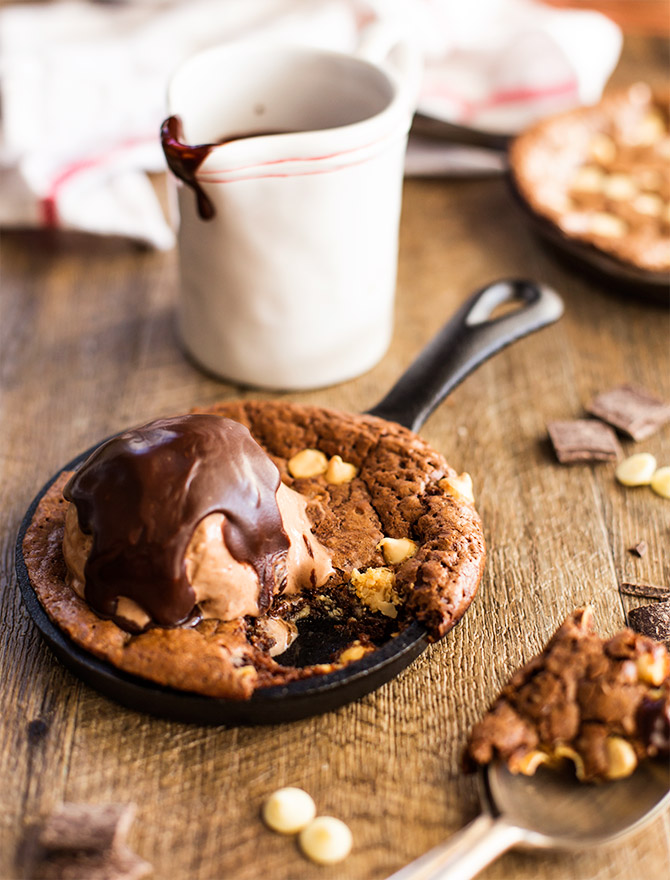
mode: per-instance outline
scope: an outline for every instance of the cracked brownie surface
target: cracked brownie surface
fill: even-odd
[[[670,124],[668,116],[668,93],[656,93],[640,82],[623,92],[613,93],[596,106],[579,108],[542,121],[517,138],[510,150],[510,165],[516,188],[533,211],[556,226],[564,236],[584,242],[624,262],[649,272],[664,273],[670,270]]]
[[[62,490],[71,473],[62,473],[42,498],[24,539],[23,551],[31,582],[48,615],[80,646],[123,670],[172,687],[218,697],[247,699],[257,688],[329,672],[387,640],[414,619],[423,623],[433,640],[441,638],[459,620],[473,599],[483,570],[485,552],[480,520],[454,469],[421,438],[398,425],[370,416],[352,415],[318,407],[271,401],[226,402],[199,410],[233,419],[245,425],[277,465],[283,482],[307,498],[312,531],[330,553],[335,574],[314,593],[305,592],[296,600],[278,599],[270,614],[299,622],[306,616],[322,621],[324,627],[336,629],[354,647],[324,663],[303,666],[282,664],[269,656],[271,641],[252,617],[224,622],[209,618],[193,626],[166,628],[156,626],[135,635],[96,615],[68,585],[62,551],[65,508]],[[392,569],[398,618],[389,618],[365,605],[351,585],[352,573],[382,568]],[[337,455],[357,468],[357,476],[343,484],[328,483],[322,475],[296,478],[289,473],[288,460],[303,449],[319,449],[328,457]],[[378,545],[384,538],[409,539],[417,545],[415,555],[390,565]]]
[[[506,762],[512,772],[532,775],[540,764],[554,765],[564,759],[572,760],[578,778],[584,782],[622,778],[629,775],[644,758],[670,755],[670,658],[663,644],[625,629],[608,638],[602,638],[593,631],[591,607],[575,611],[554,634],[542,652],[514,674],[488,712],[473,728],[466,750],[466,765],[471,769],[499,758]]]

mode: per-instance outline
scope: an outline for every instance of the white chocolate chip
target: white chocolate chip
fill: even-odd
[[[574,206],[573,202],[563,190],[556,190],[552,181],[550,186],[542,187],[538,186],[537,195],[539,202],[547,208],[558,213],[564,213],[573,210]]]
[[[572,191],[584,193],[597,193],[602,192],[605,176],[601,170],[594,166],[584,166],[579,168],[571,182],[570,187]]]
[[[552,760],[547,753],[539,750],[532,750],[523,756],[518,762],[515,767],[515,771],[528,776],[533,776],[540,765],[547,764],[551,764]]]
[[[649,146],[658,142],[666,134],[666,126],[662,115],[657,110],[650,110],[636,127],[629,140],[631,143],[642,146]]]
[[[335,455],[329,460],[325,474],[325,478],[328,483],[335,484],[341,484],[350,482],[357,476],[358,468],[351,463],[344,461],[339,455]]]
[[[557,220],[559,227],[569,234],[579,235],[588,232],[591,218],[590,214],[584,212],[572,211],[561,216]]]
[[[137,626],[142,629],[150,623],[151,619],[149,615],[133,600],[124,596],[119,596],[117,602],[115,613],[117,617],[122,618]]]
[[[647,82],[639,81],[632,84],[627,90],[627,97],[629,102],[633,105],[641,107],[646,104],[649,104],[653,97],[651,86]]]
[[[584,763],[582,757],[571,747],[563,745],[558,745],[554,750],[554,757],[557,759],[569,759],[574,765],[576,777],[581,781],[584,779],[585,773]]]
[[[287,466],[290,474],[295,478],[307,478],[317,476],[325,473],[328,465],[328,460],[325,454],[319,450],[310,448],[306,448],[297,453],[289,459]]]
[[[614,238],[623,237],[627,230],[627,224],[620,218],[608,212],[596,212],[590,216],[589,225],[589,230],[595,235],[610,238]]]
[[[588,149],[590,157],[602,164],[610,164],[616,157],[616,146],[612,138],[605,134],[601,133],[596,133],[590,141]]]
[[[662,184],[662,176],[657,170],[650,168],[643,168],[636,170],[635,175],[640,187],[648,191],[657,192],[660,188]]]
[[[303,852],[309,859],[318,864],[329,865],[341,862],[349,855],[352,847],[353,839],[349,827],[339,819],[329,816],[320,816],[315,819],[300,833],[299,840],[300,846]]]
[[[338,658],[338,662],[346,664],[359,660],[372,650],[372,648],[367,646],[362,645],[359,641],[356,641],[343,651]]]
[[[643,452],[635,454],[625,459],[618,464],[615,473],[616,478],[622,485],[632,487],[645,485],[649,485],[656,470],[656,460],[652,454]]]
[[[664,137],[656,143],[655,148],[656,152],[664,159],[670,160],[670,137]]]
[[[401,602],[395,590],[395,574],[391,569],[383,567],[372,567],[361,572],[355,569],[351,572],[351,583],[359,598],[373,610],[379,611],[385,616],[392,618],[397,618],[396,604]]]
[[[670,662],[667,654],[659,651],[655,657],[653,652],[646,653],[638,657],[636,662],[637,678],[642,682],[657,687],[661,685],[670,671]]]
[[[606,197],[612,200],[621,201],[626,201],[632,198],[637,192],[637,188],[630,176],[623,174],[611,174],[605,180],[603,189]]]
[[[637,757],[633,748],[629,742],[621,737],[615,736],[610,736],[605,739],[605,744],[608,766],[606,777],[611,780],[620,779],[630,776],[637,766]]]
[[[381,549],[385,560],[389,564],[399,564],[410,558],[416,554],[418,546],[415,542],[410,539],[404,538],[395,539],[397,538],[384,537],[377,546],[377,549]]]
[[[463,472],[457,476],[441,478],[438,482],[438,486],[449,495],[456,496],[461,496],[465,498],[470,502],[474,502],[473,484],[472,479],[469,473]]]
[[[670,499],[670,466],[663,466],[655,471],[651,479],[651,487],[654,492],[663,498]]]
[[[316,808],[313,800],[309,794],[300,788],[292,787],[286,787],[276,791],[267,798],[262,807],[262,817],[269,828],[283,834],[295,834],[307,826],[314,818],[316,814]]]
[[[633,207],[635,211],[646,216],[657,217],[661,216],[663,209],[663,201],[659,196],[652,194],[646,193],[638,195],[633,202]]]

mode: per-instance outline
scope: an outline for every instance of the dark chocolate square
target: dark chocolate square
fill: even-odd
[[[670,601],[637,607],[628,613],[629,626],[638,633],[660,641],[670,641]]]
[[[597,395],[586,408],[588,412],[626,433],[635,440],[641,440],[656,432],[660,427],[670,420],[670,404],[663,402],[643,388],[627,385],[623,385]]]
[[[564,464],[580,462],[607,461],[617,461],[621,454],[621,449],[615,433],[611,428],[599,421],[587,419],[567,421],[554,421],[547,424],[548,432],[558,460]]]
[[[643,584],[622,583],[620,586],[621,593],[628,595],[646,598],[653,598],[657,599],[670,600],[670,587],[665,587],[653,585]]]

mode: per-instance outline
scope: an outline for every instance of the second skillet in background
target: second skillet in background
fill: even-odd
[[[501,132],[488,132],[417,114],[412,131],[428,144],[430,139],[460,145],[472,154],[470,167],[461,169],[460,174],[490,174],[509,165],[509,182],[513,194],[535,232],[548,244],[560,260],[623,294],[664,304],[670,304],[670,124],[668,120],[667,93],[639,83],[625,90],[612,93],[595,106],[582,107],[549,117],[528,128],[517,137]],[[439,165],[437,147],[430,158],[432,173],[445,173]]]
[[[593,107],[583,107],[551,117],[531,127],[512,143],[509,152],[511,186],[536,231],[580,269],[584,269],[618,285],[628,295],[645,297],[666,304],[670,303],[670,121],[668,117],[668,94],[639,82],[625,90],[614,92]]]

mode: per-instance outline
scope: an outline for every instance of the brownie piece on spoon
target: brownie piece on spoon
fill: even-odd
[[[551,638],[541,653],[514,674],[483,719],[474,726],[466,750],[466,763],[472,768],[501,758],[513,773],[532,775],[540,765],[555,766],[566,759],[572,762],[580,781],[602,781],[628,777],[643,759],[670,755],[670,657],[663,644],[624,628],[609,639],[593,632],[593,610],[587,606],[573,612]]]

